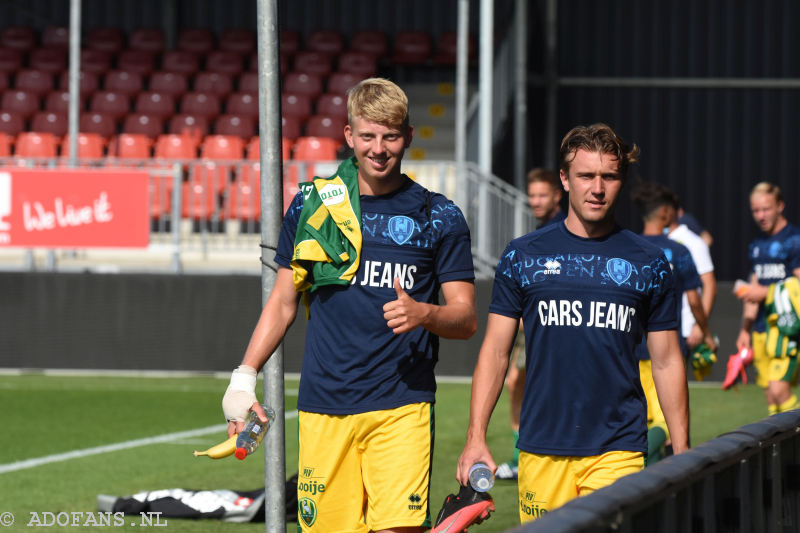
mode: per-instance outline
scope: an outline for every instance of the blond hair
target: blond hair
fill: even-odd
[[[750,195],[751,197],[756,194],[766,194],[771,195],[775,200],[777,204],[783,202],[781,189],[776,185],[766,181],[762,181],[755,185],[751,191]]]
[[[347,101],[348,121],[352,127],[355,117],[379,124],[395,126],[400,125],[404,130],[409,126],[408,107],[408,98],[402,89],[391,81],[381,78],[367,78],[347,91]]]

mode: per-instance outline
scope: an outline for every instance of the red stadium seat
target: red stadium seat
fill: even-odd
[[[340,72],[333,72],[328,80],[328,93],[345,96],[348,89],[358,84],[363,78],[360,76],[352,73]]]
[[[157,53],[162,53],[165,48],[165,37],[162,28],[140,28],[131,31],[129,39],[129,48],[133,50],[139,50]]]
[[[30,51],[28,58],[28,62],[29,68],[50,73],[52,75],[60,72],[68,68],[68,60],[66,50],[59,48],[38,48]]]
[[[257,95],[249,93],[236,92],[231,94],[226,98],[225,111],[229,114],[235,114],[249,116],[258,119],[259,113],[258,102]]]
[[[300,51],[295,54],[293,66],[294,71],[317,76],[324,78],[328,76],[332,70],[332,64],[331,57],[325,53],[314,51]]]
[[[44,96],[44,110],[54,112],[69,112],[69,92],[65,90],[54,90]],[[85,109],[86,101],[79,94],[78,103],[78,108],[80,112]]]
[[[62,137],[67,134],[68,128],[68,121],[66,112],[57,112],[41,111],[34,114],[31,120],[31,131],[51,133],[58,137]]]
[[[152,139],[146,135],[131,133],[124,133],[115,136],[109,144],[109,156],[130,159],[141,159],[150,158],[152,154]]]
[[[298,117],[301,121],[305,121],[308,117],[312,115],[312,101],[309,96],[300,94],[293,94],[284,92],[281,96],[281,111],[284,116],[291,116]]]
[[[206,71],[226,73],[237,77],[243,70],[243,57],[240,53],[222,50],[216,50],[209,53],[206,58],[205,69]]]
[[[245,145],[243,139],[239,136],[217,135],[206,136],[201,145],[200,150],[200,154],[202,158],[210,159],[231,160],[240,160],[244,158],[244,151]]]
[[[245,149],[246,155],[246,160],[256,161],[260,160],[260,138],[258,135],[254,135],[248,142]]]
[[[104,78],[104,90],[118,93],[122,93],[132,97],[143,90],[144,83],[142,75],[137,72],[133,72],[117,70],[112,70],[107,73]]]
[[[21,51],[28,51],[34,48],[36,44],[36,32],[32,27],[24,26],[8,26],[0,29],[0,47],[10,49]]]
[[[337,159],[337,154],[338,144],[334,139],[305,136],[298,138],[294,144],[293,155],[293,159],[304,161],[331,161]]]
[[[198,52],[180,49],[178,50],[170,50],[165,52],[162,57],[162,68],[164,71],[182,73],[192,77],[199,69],[199,61]]]
[[[437,49],[434,58],[435,63],[443,65],[453,65],[456,63],[457,51],[457,32],[449,31],[441,34],[437,43]],[[474,35],[468,35],[468,58],[470,62],[475,59],[476,55],[477,47],[476,41]]]
[[[81,51],[81,62],[80,66],[82,71],[88,71],[96,74],[103,75],[111,69],[112,53],[107,51],[90,49],[86,48]]]
[[[147,51],[126,49],[119,53],[117,59],[117,68],[121,70],[126,70],[140,73],[145,76],[149,76],[155,69],[155,54]]]
[[[15,144],[15,154],[19,157],[52,158],[57,156],[58,143],[56,137],[51,133],[27,132],[22,132],[17,136]]]
[[[126,116],[122,123],[121,131],[124,133],[145,135],[151,139],[155,139],[164,132],[163,118],[159,116],[145,113],[131,113]]]
[[[135,102],[135,111],[138,113],[144,113],[160,117],[165,120],[175,114],[175,99],[172,94],[150,91],[145,91],[137,95]]]
[[[172,178],[162,176],[150,175],[148,181],[149,212],[150,217],[157,220],[170,214],[172,207],[172,195],[174,186]]]
[[[102,28],[103,27],[90,30],[86,38],[86,46],[92,49],[105,51],[113,53],[118,53],[124,47],[124,41],[122,31],[118,28],[112,28],[110,27]]]
[[[52,73],[34,69],[24,69],[17,72],[15,79],[15,89],[22,90],[35,94],[41,98],[44,94],[48,93],[54,89],[54,77]]]
[[[0,91],[10,88],[10,83],[9,74],[6,72],[0,71]]]
[[[0,157],[10,157],[14,140],[14,136],[4,132],[0,131]]]
[[[347,119],[348,115],[347,108],[347,102],[345,96],[338,94],[324,93],[326,94],[321,95],[317,101],[316,108],[318,114]]]
[[[233,79],[231,75],[218,72],[211,72],[201,71],[195,77],[193,87],[194,91],[213,94],[222,99],[233,91]]]
[[[78,135],[78,158],[100,158],[104,156],[105,146],[105,139],[97,133],[90,133],[80,132]],[[70,154],[69,150],[70,142],[69,135],[66,135],[61,144],[61,155],[67,158]]]
[[[168,133],[188,135],[192,137],[198,145],[202,138],[208,134],[209,128],[208,121],[206,117],[199,115],[180,113],[173,116],[169,121],[167,129]]]
[[[154,157],[161,159],[195,159],[197,156],[197,145],[194,139],[189,136],[177,134],[162,134],[157,139],[154,150]]]
[[[89,101],[89,111],[101,112],[112,116],[117,121],[130,112],[130,99],[127,94],[110,91],[98,91],[93,94]]]
[[[365,52],[348,51],[341,54],[338,60],[338,71],[352,73],[363,78],[373,77],[377,72],[377,61],[373,56]]]
[[[370,54],[377,60],[383,59],[387,55],[388,49],[388,39],[385,32],[378,30],[362,30],[354,33],[350,42],[350,49],[354,51],[366,53]]]
[[[180,103],[180,110],[182,113],[191,114],[204,117],[210,121],[217,117],[221,112],[221,104],[219,98],[215,95],[210,93],[196,92],[189,92],[182,96]]]
[[[2,110],[4,111],[0,111],[0,131],[8,135],[15,136],[25,130],[25,120],[22,115],[16,112]]]
[[[214,36],[210,29],[206,28],[182,28],[179,33],[177,45],[177,50],[192,52],[196,54],[206,54],[213,50],[215,46]]]
[[[316,137],[325,137],[337,141],[337,149],[341,144],[344,137],[344,128],[347,123],[347,118],[323,115],[313,115],[307,120],[305,131],[307,136]]]
[[[182,216],[185,218],[190,218],[194,220],[208,220],[218,213],[218,190],[208,186],[199,181],[190,181],[182,184]]]
[[[253,30],[241,28],[229,29],[222,32],[220,37],[218,49],[233,52],[243,55],[247,55],[255,51],[256,47],[256,36]]]
[[[245,139],[250,139],[256,132],[256,121],[251,117],[242,115],[230,114],[226,114],[218,117],[214,122],[214,133],[220,135],[236,135]]]
[[[280,29],[279,44],[281,54],[286,54],[290,56],[294,55],[300,48],[300,41],[299,32],[295,30]]]
[[[26,91],[14,89],[10,89],[3,92],[0,98],[0,108],[4,111],[14,111],[23,117],[23,119],[27,119],[40,109],[40,99],[38,95],[34,93]]]
[[[254,95],[258,93],[258,76],[257,72],[252,72],[248,71],[243,73],[239,76],[238,89],[239,92],[244,92],[254,94]]]
[[[179,72],[165,71],[156,71],[151,74],[149,82],[149,91],[165,94],[169,94],[177,98],[181,96],[187,92],[189,84],[187,74]]]
[[[79,91],[82,97],[87,97],[97,91],[99,86],[99,79],[97,73],[86,71],[81,71],[79,78]],[[59,77],[58,88],[62,90],[69,90],[69,72],[65,70]]]
[[[432,47],[430,35],[424,31],[413,30],[415,31],[402,31],[395,34],[394,44],[392,58],[392,63],[403,65],[420,65],[425,64],[431,55]]]
[[[282,137],[289,139],[293,141],[302,135],[303,122],[296,117],[290,116],[282,116]]]
[[[53,48],[68,48],[69,44],[69,28],[65,26],[46,26],[42,32],[42,46]]]
[[[21,52],[17,50],[6,48],[0,48],[0,71],[8,73],[12,73],[22,68],[23,62],[23,58]]]
[[[97,133],[105,138],[109,138],[117,133],[117,121],[113,116],[102,112],[90,111],[80,115],[79,120],[79,131],[90,133]]]
[[[344,47],[344,42],[341,34],[336,30],[315,30],[310,33],[306,42],[306,49],[310,51],[321,52],[328,55],[330,57],[335,56],[341,53]]]
[[[223,214],[224,218],[251,221],[260,221],[261,213],[260,182],[259,168],[260,164],[256,162],[242,167],[242,171],[233,182],[226,187]]]
[[[301,94],[307,95],[314,99],[318,98],[323,93],[322,77],[305,73],[295,72],[290,72],[286,74],[284,81],[283,91],[288,93]]]

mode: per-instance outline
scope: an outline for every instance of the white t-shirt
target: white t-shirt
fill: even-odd
[[[669,238],[685,246],[689,249],[697,271],[700,276],[706,273],[714,271],[714,266],[710,254],[710,249],[700,236],[690,230],[685,224],[682,224],[668,234]],[[685,339],[689,335],[695,323],[694,316],[688,303],[688,299],[685,293],[682,296],[682,335]]]

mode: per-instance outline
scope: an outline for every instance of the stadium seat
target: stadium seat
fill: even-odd
[[[245,156],[247,160],[254,161],[260,161],[260,138],[258,135],[254,135],[248,142],[245,149]]]
[[[212,51],[215,47],[214,36],[210,29],[206,28],[182,28],[179,32],[177,45],[177,49],[198,54],[206,54]]]
[[[0,71],[0,91],[10,88],[10,78],[8,73],[6,72]]]
[[[27,132],[22,132],[17,137],[15,143],[15,155],[19,157],[48,158],[53,158],[57,156],[58,144],[56,137],[51,133]]]
[[[152,139],[146,135],[133,133],[122,133],[113,138],[109,145],[109,156],[128,159],[141,159],[150,158],[152,154]]]
[[[127,94],[111,91],[97,91],[91,97],[89,101],[89,111],[101,112],[110,115],[117,121],[130,112],[130,98]]]
[[[78,135],[78,158],[90,158],[94,159],[103,157],[106,143],[104,138],[96,133],[79,132]],[[70,154],[69,149],[70,143],[70,139],[69,135],[65,135],[61,145],[61,155],[67,158]]]
[[[0,30],[0,47],[25,52],[33,49],[36,45],[36,32],[32,27],[26,26],[6,26]]]
[[[345,97],[339,94],[325,93],[318,98],[316,105],[317,114],[347,119],[348,115],[347,108],[347,102]]]
[[[30,51],[28,57],[28,64],[29,68],[50,73],[52,76],[68,68],[68,58],[65,50],[58,48],[37,48]]]
[[[142,91],[144,86],[143,76],[139,73],[119,70],[113,70],[108,72],[104,77],[104,90],[118,93],[122,93],[132,97]]]
[[[341,53],[344,48],[344,42],[341,34],[336,30],[314,30],[309,35],[306,41],[306,49],[310,51],[325,53],[329,57],[335,56]]]
[[[245,139],[250,139],[256,132],[256,121],[251,117],[242,115],[230,114],[226,114],[218,117],[214,122],[213,130],[215,134],[222,135],[236,135]]]
[[[224,219],[234,219],[248,221],[260,221],[261,211],[260,184],[260,164],[256,162],[243,165],[240,174],[226,187],[223,211]]]
[[[207,135],[209,131],[209,127],[207,118],[203,116],[183,113],[180,113],[173,116],[169,121],[167,129],[167,133],[188,135],[194,139],[197,144],[201,139]]]
[[[305,128],[305,132],[307,136],[316,137],[325,137],[337,141],[337,150],[343,141],[344,137],[344,128],[347,123],[347,119],[342,117],[323,115],[313,115],[307,120]]]
[[[218,72],[210,72],[202,71],[197,73],[194,79],[193,87],[194,91],[213,94],[220,98],[224,98],[233,91],[233,79],[230,75]],[[246,72],[241,75],[244,76]]]
[[[162,57],[162,70],[170,72],[182,73],[188,76],[192,76],[199,71],[199,61],[198,52],[180,49],[178,50],[169,50],[165,52]]]
[[[54,112],[69,112],[69,92],[65,90],[61,90],[57,89],[50,92],[44,96],[44,110]],[[78,103],[78,108],[80,112],[85,109],[86,101],[79,94]]]
[[[299,32],[295,30],[281,29],[279,37],[279,45],[281,54],[292,56],[300,49],[300,41]]]
[[[126,49],[118,53],[117,60],[117,68],[121,70],[126,70],[140,73],[145,76],[149,76],[155,69],[155,54],[147,51]]]
[[[283,115],[298,117],[302,122],[312,115],[312,101],[309,96],[301,94],[293,94],[284,92],[281,96],[281,111]]]
[[[200,180],[182,183],[182,217],[197,220],[208,220],[218,213],[218,190],[205,186]]]
[[[354,74],[363,78],[373,77],[377,72],[377,61],[373,56],[365,52],[348,51],[341,54],[338,59],[338,66],[337,70],[340,72],[346,72]]]
[[[133,50],[139,50],[157,53],[162,53],[165,48],[165,37],[162,28],[139,28],[131,31],[129,38],[129,48]]]
[[[249,116],[257,120],[259,115],[258,102],[257,95],[251,93],[233,92],[226,98],[225,109],[226,114],[235,114]]]
[[[92,49],[105,51],[115,54],[121,51],[124,45],[124,41],[122,32],[119,28],[103,27],[99,27],[89,31],[86,38],[86,47]]]
[[[282,137],[289,139],[293,141],[302,135],[303,123],[297,117],[287,116],[282,116]]]
[[[170,94],[177,99],[188,91],[189,84],[187,74],[179,72],[167,71],[156,71],[151,74],[148,85],[149,91],[165,94]]]
[[[434,58],[435,63],[443,65],[454,65],[456,62],[458,48],[457,47],[457,32],[449,31],[441,34],[438,40],[436,52]],[[468,37],[468,58],[471,62],[476,58],[477,46],[474,35],[470,34]]]
[[[157,175],[150,175],[148,178],[148,196],[149,214],[152,219],[158,220],[170,214],[172,206],[172,194],[174,186],[173,180],[168,177]]]
[[[338,144],[334,139],[305,136],[297,139],[293,148],[293,159],[304,161],[331,161],[337,159],[337,152]]]
[[[206,136],[200,147],[200,158],[226,160],[240,160],[244,158],[244,151],[245,145],[242,137],[215,134]]]
[[[58,137],[62,137],[67,134],[68,128],[68,124],[67,113],[61,112],[39,111],[32,116],[30,127],[31,131],[51,133]]]
[[[401,65],[420,65],[425,64],[431,55],[432,47],[430,35],[427,32],[418,30],[404,31],[397,32],[395,36],[392,57],[392,62]]]
[[[304,94],[309,96],[313,99],[319,98],[323,91],[322,77],[315,75],[293,71],[286,74],[283,87],[283,92],[298,94]]]
[[[354,33],[350,42],[350,50],[360,52],[371,54],[377,60],[381,60],[387,55],[388,49],[388,38],[385,32],[378,30],[362,30]]]
[[[221,104],[219,99],[215,94],[194,91],[187,93],[181,97],[180,104],[180,110],[182,113],[191,114],[204,117],[210,121],[217,117],[221,112]]]
[[[99,78],[96,73],[87,71],[81,71],[79,78],[79,88],[80,94],[84,97],[88,97],[99,89]],[[65,71],[59,76],[58,89],[65,90],[69,90],[69,72]]]
[[[315,51],[300,51],[295,54],[293,66],[294,71],[318,76],[324,79],[329,75],[332,70],[331,57],[326,53]]]
[[[165,120],[176,113],[175,99],[172,94],[150,91],[144,91],[137,95],[135,101],[135,111],[138,113],[144,113],[160,117]]]
[[[151,139],[155,139],[164,132],[163,118],[159,116],[145,113],[129,113],[123,120],[121,130],[124,133],[145,135]]]
[[[35,94],[40,98],[54,89],[54,77],[52,73],[44,71],[29,68],[18,71],[15,77],[15,89],[22,90]]]
[[[117,122],[114,116],[102,112],[92,111],[80,114],[79,121],[79,131],[90,133],[97,133],[105,138],[109,138],[117,133]]]
[[[25,120],[22,115],[16,112],[2,110],[4,111],[0,111],[0,131],[8,135],[15,136],[25,130]]]
[[[257,72],[252,72],[248,71],[241,74],[238,79],[238,91],[253,94],[257,94],[258,90],[258,76]]]
[[[240,28],[229,29],[222,32],[219,41],[218,49],[224,51],[234,52],[241,55],[247,55],[253,53],[256,49],[256,36],[254,31],[250,29]]]
[[[0,130],[0,157],[4,158],[11,156],[12,148],[14,140],[14,136],[11,135]]]
[[[53,25],[43,28],[41,39],[43,47],[58,48],[69,48],[69,28],[66,26],[51,26]]]
[[[12,111],[17,113],[23,117],[23,119],[27,119],[40,109],[40,99],[37,94],[26,91],[14,89],[8,89],[2,93],[2,97],[0,97],[0,108],[4,111]]]
[[[197,156],[197,145],[194,139],[189,136],[177,134],[162,134],[157,138],[154,150],[154,157],[161,159],[195,159]]]
[[[112,55],[111,52],[101,50],[87,49],[83,49],[81,52],[81,62],[80,66],[82,71],[88,71],[99,75],[103,75],[111,70]]]
[[[22,68],[23,62],[22,54],[17,50],[6,48],[0,48],[0,71],[8,73],[12,73]]]
[[[237,77],[243,70],[243,57],[240,53],[222,50],[214,50],[208,54],[206,58],[205,67],[206,71],[226,73]]]
[[[333,94],[345,96],[348,89],[358,84],[363,78],[352,73],[340,72],[337,71],[332,73],[329,78],[327,86],[328,86],[327,92]]]

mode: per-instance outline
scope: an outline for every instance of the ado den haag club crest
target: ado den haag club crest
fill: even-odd
[[[617,285],[621,285],[628,280],[632,272],[632,266],[628,261],[620,258],[610,258],[606,264],[606,270],[610,277]]]
[[[298,517],[309,527],[315,523],[317,516],[317,510],[315,502],[308,498],[301,498],[298,502]]]
[[[388,229],[390,237],[399,245],[401,245],[408,241],[414,231],[414,222],[409,216],[394,216],[389,220]]]

